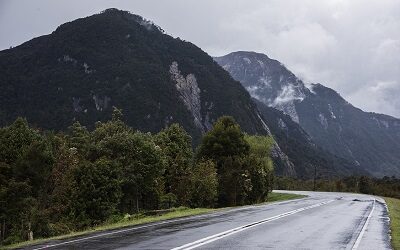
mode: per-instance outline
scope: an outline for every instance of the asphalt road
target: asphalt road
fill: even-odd
[[[386,206],[382,198],[367,195],[338,193],[287,191],[278,192],[290,192],[308,195],[307,198],[264,205],[242,207],[216,213],[185,218],[104,232],[66,240],[53,241],[31,247],[27,249],[173,249],[314,249],[369,249],[373,250],[390,249],[389,222]]]

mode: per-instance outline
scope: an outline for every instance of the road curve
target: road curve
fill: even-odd
[[[372,249],[390,249],[389,222],[386,205],[383,199],[374,196],[358,194],[296,191],[276,191],[309,195],[307,198],[263,205],[241,207],[205,215],[196,216],[108,231],[65,240],[56,240],[33,246],[25,249],[173,249],[177,250],[186,249]]]

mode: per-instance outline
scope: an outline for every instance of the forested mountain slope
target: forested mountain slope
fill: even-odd
[[[52,34],[33,39],[17,47],[0,52],[0,125],[10,124],[17,116],[27,117],[30,123],[42,128],[59,130],[70,126],[74,120],[79,120],[83,125],[93,126],[96,121],[110,118],[113,105],[122,109],[129,125],[141,130],[155,132],[169,124],[176,122],[181,123],[196,139],[203,132],[209,129],[213,121],[223,115],[232,115],[246,132],[253,133],[265,133],[265,129],[256,108],[247,92],[204,52],[193,44],[165,34],[161,28],[139,16],[114,9],[110,9],[98,14],[66,23],[57,28]]]

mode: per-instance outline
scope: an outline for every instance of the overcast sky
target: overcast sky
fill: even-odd
[[[93,14],[110,7],[128,10],[153,21],[164,29],[168,34],[193,42],[211,55],[218,56],[239,50],[248,50],[260,52],[280,61],[301,78],[307,82],[321,83],[336,90],[351,103],[365,110],[389,114],[400,118],[400,0],[213,0],[112,0],[68,0],[0,0],[0,50],[18,45],[34,37],[50,33],[62,23]]]

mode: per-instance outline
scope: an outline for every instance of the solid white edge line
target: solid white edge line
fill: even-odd
[[[321,206],[327,204],[336,200],[337,199],[332,199],[334,200],[331,200],[319,203],[305,207],[294,210],[284,213],[271,217],[258,221],[245,225],[228,230],[223,232],[206,237],[190,243],[188,243],[179,247],[174,248],[171,250],[188,250],[193,249],[212,242],[229,236],[256,226],[272,221],[291,215],[313,208]]]
[[[373,213],[374,212],[376,199],[374,198],[372,207],[371,211],[368,216],[366,221],[365,222],[361,231],[357,238],[355,243],[354,244],[352,248],[352,250],[356,250],[358,248],[362,238],[364,234],[369,223],[371,217]]]
[[[206,217],[212,215],[216,215],[226,213],[239,211],[248,209],[254,207],[258,206],[256,205],[254,206],[246,206],[241,208],[228,210],[226,211],[218,211],[200,215],[197,215],[170,220],[163,221],[145,225],[141,226],[136,226],[132,227],[128,226],[130,228],[119,230],[115,230],[111,232],[105,233],[100,233],[93,236],[91,236],[80,238],[73,240],[47,245],[39,244],[43,246],[41,246],[37,248],[32,249],[35,250],[41,250],[68,244],[78,242],[110,235],[117,234],[125,232],[134,231],[140,229],[157,226],[171,223],[189,220]],[[276,205],[289,203],[298,201],[298,199],[294,199],[294,200],[285,201],[281,202],[277,202],[272,204],[267,204],[270,205]]]

